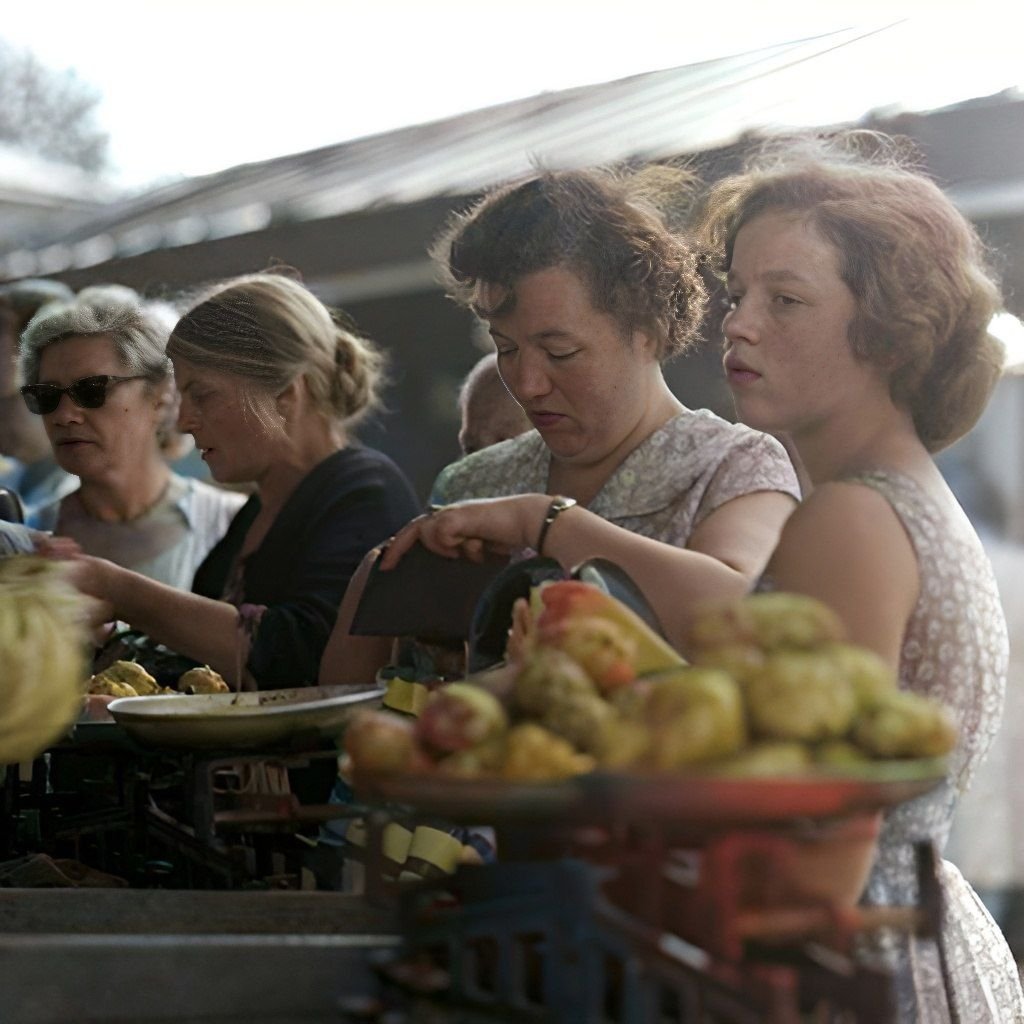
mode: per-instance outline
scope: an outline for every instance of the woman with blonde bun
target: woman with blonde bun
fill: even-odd
[[[383,358],[372,344],[349,329],[301,283],[281,273],[259,273],[219,283],[176,323],[167,346],[180,394],[179,430],[192,435],[215,481],[254,485],[255,490],[196,574],[192,593],[181,593],[102,559],[77,556],[73,575],[81,589],[111,603],[116,616],[174,650],[212,668],[237,685],[265,689],[315,684],[321,655],[349,579],[365,552],[417,514],[418,503],[406,478],[386,455],[357,443],[350,432],[358,420],[377,405]]]

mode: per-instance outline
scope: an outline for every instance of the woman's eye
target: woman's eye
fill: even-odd
[[[551,360],[556,361],[564,361],[569,359],[576,355],[579,350],[573,350],[568,352],[549,352],[548,355]]]
[[[776,303],[780,305],[787,306],[796,305],[800,303],[800,300],[791,296],[779,294],[775,298]]]
[[[737,308],[741,300],[742,296],[738,295],[725,295],[720,301],[723,309],[730,311]]]

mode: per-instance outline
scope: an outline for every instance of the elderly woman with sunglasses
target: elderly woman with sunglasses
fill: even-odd
[[[115,616],[180,654],[208,665],[241,686],[266,689],[315,683],[322,653],[350,577],[366,552],[402,526],[419,511],[415,493],[401,470],[386,455],[356,441],[354,426],[378,406],[386,356],[371,342],[349,329],[343,313],[329,309],[308,288],[284,273],[249,274],[214,285],[174,326],[167,345],[181,397],[179,427],[192,436],[214,478],[225,484],[253,483],[254,492],[196,574],[191,593],[183,593],[86,554],[74,557],[70,572],[79,589],[112,605]],[[141,382],[123,382],[112,393],[142,386]]]
[[[36,509],[27,525],[75,540],[82,550],[180,589],[189,589],[197,567],[226,530],[245,497],[178,474],[171,470],[162,452],[177,415],[177,398],[170,359],[164,354],[174,314],[157,304],[143,302],[135,292],[119,285],[87,288],[71,301],[48,304],[33,318],[23,334],[20,357],[24,400],[30,412],[40,415],[58,465],[78,478],[79,486],[66,497]]]

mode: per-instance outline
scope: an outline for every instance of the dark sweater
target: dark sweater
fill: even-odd
[[[247,667],[261,690],[316,684],[322,654],[335,622],[337,611],[350,579],[366,552],[393,534],[419,512],[419,504],[407,478],[389,458],[374,449],[350,446],[331,455],[311,470],[287,500],[258,549],[245,559],[241,592],[246,603],[267,606],[254,638]],[[260,506],[255,495],[238,512],[224,537],[195,572],[193,592],[218,600],[224,598],[232,566]]]

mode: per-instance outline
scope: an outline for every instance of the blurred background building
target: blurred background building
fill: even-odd
[[[0,162],[0,212],[0,281],[39,276],[56,278],[76,288],[99,282],[123,282],[151,296],[174,298],[213,279],[282,263],[292,265],[325,301],[343,306],[362,329],[392,353],[393,372],[387,411],[361,431],[365,439],[397,459],[424,497],[437,470],[457,456],[457,386],[482,349],[471,317],[443,297],[425,252],[444,219],[487,187],[541,166],[555,168],[633,160],[688,158],[708,178],[733,170],[768,126],[857,124],[909,136],[919,144],[929,170],[976,223],[996,254],[1011,314],[1024,314],[1024,96],[1010,91],[931,110],[908,110],[888,85],[876,52],[890,30],[847,30],[705,62],[527,98],[435,121],[171,183],[123,199],[78,191],[54,173],[38,173],[36,191],[19,195]],[[1009,376],[981,427],[944,458],[944,468],[966,483],[978,473],[1001,489],[1016,534],[1024,539],[1024,377]],[[668,366],[669,383],[685,403],[731,414],[714,343]],[[865,81],[862,106],[824,102],[820,83],[855,74]]]

